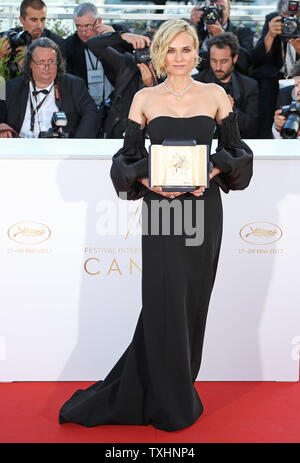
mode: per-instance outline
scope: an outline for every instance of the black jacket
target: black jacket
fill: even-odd
[[[235,66],[237,71],[247,75],[249,68],[251,64],[251,57],[253,45],[253,34],[252,30],[248,27],[243,26],[239,27],[235,27],[228,19],[226,32],[230,32],[237,36],[239,43],[239,54],[238,59]],[[199,55],[202,59],[202,61],[198,67],[199,71],[209,67],[209,56],[208,52],[202,48],[203,41],[207,38],[208,34],[207,30],[203,28],[203,23],[200,21],[197,26],[197,31],[200,44]]]
[[[105,134],[105,138],[123,138],[125,128],[124,123],[128,116],[133,97],[137,91],[141,89],[143,85],[138,67],[136,66],[134,56],[127,52],[123,54],[118,52],[114,47],[117,45],[121,45],[126,41],[123,41],[118,32],[108,34],[92,38],[87,41],[88,48],[102,61],[103,68],[106,75],[115,89],[108,117],[107,117],[104,130]]]
[[[272,12],[266,16],[264,25],[262,31],[261,36],[258,41],[252,52],[252,56],[253,66],[252,76],[257,79],[272,78],[278,78],[279,72],[283,65],[282,46],[286,47],[286,43],[281,37],[277,35],[274,39],[272,46],[269,52],[267,54],[265,48],[264,39],[269,29],[269,22],[275,17],[280,14],[277,12]],[[300,56],[296,54],[296,60],[300,58]]]
[[[235,104],[233,109],[237,114],[237,120],[242,139],[243,138],[248,139],[256,137],[258,129],[259,94],[258,83],[253,79],[234,71],[232,75],[232,97],[234,98]],[[215,83],[220,84],[211,69],[207,69],[194,76],[195,80],[206,83]]]
[[[65,40],[64,47],[64,54],[66,62],[66,72],[77,76],[81,78],[88,84],[87,75],[87,70],[85,53],[86,45],[78,36],[77,31]],[[129,48],[127,42],[121,41],[124,43],[117,44],[115,48],[121,53],[125,53],[126,51],[130,51],[133,47]],[[113,25],[116,30],[122,30],[121,26]]]
[[[58,105],[60,110],[66,113],[68,124],[65,130],[71,138],[96,138],[99,130],[99,116],[94,102],[88,92],[84,82],[80,78],[67,74],[63,74],[58,80],[58,87],[61,101]],[[6,96],[5,109],[3,104],[0,111],[1,121],[7,124],[19,133],[22,126],[26,111],[29,87],[29,83],[25,82],[22,76],[7,81],[6,88]]]

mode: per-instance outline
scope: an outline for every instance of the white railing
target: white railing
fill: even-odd
[[[127,4],[122,2],[118,4],[105,4],[99,0],[93,2],[98,8],[99,14],[105,20],[111,21],[115,20],[124,22],[138,20],[143,21],[164,20],[178,18],[179,15],[182,18],[190,18],[190,13],[195,4],[185,5],[176,2],[165,5],[145,4]],[[231,17],[232,21],[250,21],[262,23],[267,13],[276,10],[276,2],[271,5],[231,5]],[[61,5],[57,4],[47,4],[47,19],[64,20],[73,20],[73,9],[78,5],[70,3]],[[4,19],[7,23],[7,28],[13,27],[15,21],[19,16],[19,9],[20,3],[0,3],[0,20]],[[162,13],[157,13],[158,9]]]

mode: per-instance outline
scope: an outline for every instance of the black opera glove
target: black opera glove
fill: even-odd
[[[141,131],[141,126],[136,122],[129,119],[125,122],[125,134],[123,147],[113,156],[111,169],[110,173],[112,182],[119,197],[121,192],[127,194],[126,198],[122,196],[122,199],[135,200],[140,198],[145,195],[148,190],[149,189],[137,180],[139,178],[143,178],[148,177],[148,153],[145,147],[145,129]]]
[[[211,160],[214,167],[219,168],[222,172],[214,177],[213,179],[226,194],[231,190],[243,190],[249,185],[253,172],[253,153],[249,146],[241,140],[241,138],[237,122],[237,113],[231,112],[227,117],[223,119],[221,124],[217,124],[218,142],[217,152],[211,155]]]

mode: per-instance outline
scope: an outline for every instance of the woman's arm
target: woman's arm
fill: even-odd
[[[241,190],[248,186],[252,176],[253,154],[248,145],[242,141],[237,123],[237,113],[232,111],[230,103],[224,90],[216,85],[213,89],[216,100],[216,105],[217,109],[216,113],[218,140],[218,146],[215,153],[211,154],[211,160],[215,169],[219,169],[219,175],[215,174],[216,176],[215,180],[226,194],[231,190]]]
[[[148,93],[147,88],[144,88],[139,91],[135,94],[133,99],[132,102],[129,113],[129,119],[138,123],[141,127],[141,129],[144,129],[147,119],[146,120],[145,109],[145,102]]]
[[[213,90],[214,94],[214,98],[216,103],[216,107],[217,109],[215,118],[218,124],[221,124],[222,119],[223,119],[228,116],[231,111],[232,113],[232,107],[225,91],[223,88],[215,84],[210,84]]]

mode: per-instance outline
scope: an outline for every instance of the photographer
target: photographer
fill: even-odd
[[[300,59],[293,68],[291,75],[294,80],[294,85],[288,86],[280,90],[278,95],[276,108],[280,108],[275,111],[274,118],[274,122],[272,128],[273,138],[277,139],[286,138],[296,138],[300,139]],[[283,130],[283,134],[282,130],[286,125],[287,119],[292,116],[292,120],[298,121],[298,133],[292,134],[289,131],[286,135],[285,130]],[[297,104],[295,112],[295,103],[299,103]],[[293,136],[286,136],[291,135]]]
[[[1,42],[0,58],[11,57],[8,65],[10,72],[9,78],[15,77],[21,69],[23,62],[23,56],[28,45],[33,41],[41,37],[48,37],[63,48],[64,39],[46,28],[45,27],[47,11],[46,4],[41,0],[23,0],[20,6],[20,15],[19,19],[22,26],[16,27],[7,31],[1,32],[0,35],[2,37]]]
[[[76,32],[66,39],[65,44],[66,69],[68,73],[75,75],[83,79],[86,83],[90,94],[98,106],[109,97],[113,89],[110,81],[103,69],[101,59],[93,54],[86,45],[88,39],[94,37],[112,32],[116,30],[123,30],[121,26],[116,24],[114,27],[104,24],[98,14],[97,8],[93,3],[82,3],[75,7],[73,15]],[[123,53],[129,49],[122,47],[118,50]]]
[[[147,36],[125,33],[112,32],[112,33],[92,38],[87,41],[87,45],[97,58],[101,59],[105,74],[107,75],[114,88],[110,106],[107,110],[106,118],[104,115],[103,132],[104,138],[123,138],[125,128],[124,123],[128,116],[129,110],[135,93],[144,86],[151,86],[157,83],[156,77],[149,61],[149,54],[147,49],[150,45],[151,41]],[[123,45],[126,43],[130,45],[130,49],[136,51],[133,53],[120,53],[114,48],[118,45]]]
[[[300,57],[300,1],[279,0],[277,6],[277,11],[267,14],[260,38],[254,48],[252,57],[253,61],[253,68],[252,77],[258,80],[261,98],[260,117],[261,119],[259,137],[262,138],[272,138],[272,131],[273,117],[276,106],[276,101],[279,89],[279,80],[291,77],[291,72],[294,65]],[[292,33],[286,33],[286,29],[294,29]]]
[[[204,67],[209,67],[209,62],[207,50],[207,40],[211,37],[224,32],[230,32],[237,36],[240,46],[239,56],[236,65],[237,70],[243,74],[248,75],[248,70],[251,63],[251,56],[253,45],[253,31],[248,27],[234,27],[230,20],[230,0],[209,0],[203,4],[197,5],[192,9],[191,16],[191,21],[193,22],[197,29],[200,45],[199,55],[203,59],[198,67],[201,71]]]
[[[241,137],[247,139],[256,137],[258,126],[258,112],[259,96],[258,85],[255,80],[236,71],[235,66],[238,58],[239,48],[238,40],[236,36],[230,32],[226,32],[213,37],[207,42],[210,61],[210,68],[202,71],[193,79],[206,83],[215,83],[223,87],[226,92],[232,108],[238,115],[237,121]]]
[[[25,55],[22,76],[12,79],[6,83],[6,100],[1,109],[0,132],[0,137],[22,137],[29,138],[65,136],[72,138],[96,138],[99,125],[98,113],[94,102],[90,96],[83,80],[77,77],[64,73],[64,65],[62,55],[59,46],[45,36],[34,41],[28,48]],[[52,121],[66,124],[62,133],[58,126],[52,126]]]

